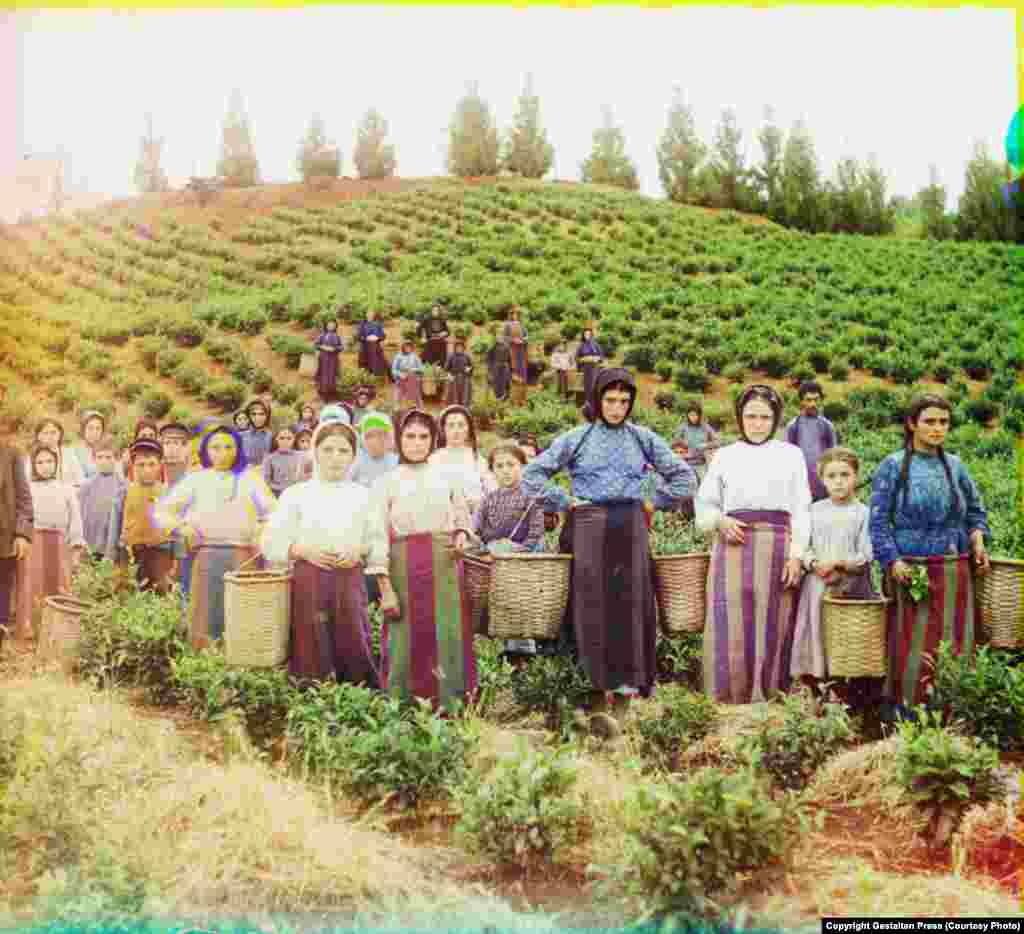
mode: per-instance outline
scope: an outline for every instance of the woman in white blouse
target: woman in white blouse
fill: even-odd
[[[445,408],[438,417],[439,436],[437,449],[430,455],[429,463],[442,468],[454,486],[461,486],[471,515],[476,512],[485,495],[498,489],[497,481],[477,448],[475,429],[471,415],[467,409],[460,405],[452,405]]]
[[[769,386],[754,385],[746,388],[735,404],[741,437],[739,441],[719,449],[699,489],[695,502],[696,526],[703,532],[717,532],[712,550],[707,589],[707,611],[704,634],[704,685],[707,693],[721,703],[759,702],[788,687],[795,603],[803,573],[801,563],[809,541],[811,496],[803,454],[797,446],[772,439],[782,418],[783,403],[777,392]]]
[[[387,526],[378,505],[371,500],[371,490],[345,480],[358,448],[358,440],[349,425],[338,421],[322,423],[314,433],[312,447],[314,462],[312,480],[286,488],[262,535],[261,551],[271,563],[293,562],[291,597],[291,647],[289,669],[293,677],[323,680],[333,674],[339,680],[378,686],[379,680],[373,653],[364,573],[387,579],[389,552]]]

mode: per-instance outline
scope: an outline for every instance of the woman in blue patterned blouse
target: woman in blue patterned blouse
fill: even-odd
[[[984,575],[990,566],[984,543],[991,535],[982,498],[975,483],[960,459],[942,447],[951,423],[951,405],[942,397],[927,395],[915,399],[904,422],[904,448],[883,460],[874,477],[869,531],[874,555],[882,567],[887,594],[894,599],[889,608],[889,659],[885,698],[905,708],[922,702],[930,676],[924,663],[925,656],[935,653],[941,640],[950,642],[956,654],[973,655],[978,621],[975,600],[975,571]],[[907,587],[915,565],[926,568],[929,585],[927,596],[915,604]]]
[[[623,714],[633,693],[650,696],[655,680],[656,610],[644,499],[648,464],[664,479],[669,495],[676,499],[691,495],[696,482],[692,468],[674,456],[665,441],[651,430],[627,421],[638,393],[632,375],[624,369],[607,369],[599,373],[585,413],[592,424],[572,429],[558,437],[545,452],[526,466],[520,487],[527,498],[537,497],[549,479],[563,469],[569,470],[575,500],[562,531],[561,552],[574,555],[570,600],[566,615],[565,648],[573,644],[593,687],[591,730],[607,737],[619,735],[618,723],[606,715],[609,693],[614,693],[614,713]]]

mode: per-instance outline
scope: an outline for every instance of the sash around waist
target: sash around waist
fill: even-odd
[[[737,510],[726,513],[728,516],[745,523],[759,523],[787,528],[791,526],[791,518],[789,513],[785,511],[769,510]]]

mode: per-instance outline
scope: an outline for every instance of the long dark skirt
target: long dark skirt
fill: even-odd
[[[141,589],[152,590],[162,594],[168,593],[172,585],[171,572],[174,562],[174,555],[171,546],[136,546],[131,549],[136,565],[136,577]]]
[[[472,622],[465,596],[462,565],[448,550],[449,535],[424,533],[392,538],[390,552],[390,576],[401,610],[400,620],[385,624],[381,639],[384,682],[390,694],[403,699],[428,698],[436,705],[447,707],[455,700],[463,701],[476,690],[477,672],[473,646]]]
[[[512,375],[510,367],[506,365],[499,365],[492,368],[492,382],[495,394],[498,399],[504,399],[508,394]]]
[[[470,376],[463,374],[455,374],[452,380],[448,383],[447,398],[447,404],[457,404],[469,408],[472,403],[472,384]]]
[[[589,401],[591,397],[594,385],[599,369],[598,364],[589,363],[581,365],[581,369],[583,376],[583,389],[586,399]]]
[[[703,669],[705,692],[719,702],[743,704],[768,700],[774,693],[788,689],[795,611],[799,590],[784,587],[781,579],[790,546],[790,523],[788,513],[776,511],[730,513],[746,524],[744,545],[730,544],[718,535],[712,548],[707,583],[707,604],[704,637]]]
[[[913,566],[924,566],[928,572],[929,592],[920,603],[914,604],[906,586],[895,585],[887,573],[884,582],[885,593],[893,598],[888,610],[888,674],[885,689],[887,699],[908,707],[922,702],[932,678],[932,671],[926,660],[927,655],[935,655],[941,641],[951,642],[953,654],[970,657],[974,654],[978,620],[974,571],[969,555],[903,559]]]
[[[510,343],[510,347],[512,362],[512,371],[517,375],[525,382],[528,375],[528,344],[525,340],[522,344]]]
[[[646,521],[641,503],[626,502],[609,504],[580,506],[570,512],[562,532],[559,551],[573,553],[571,590],[562,639],[563,649],[574,651],[596,690],[611,691],[627,685],[638,688],[642,696],[651,696],[655,682],[657,622],[653,572]]]
[[[302,559],[293,564],[291,595],[291,646],[289,670],[294,677],[324,680],[333,675],[338,679],[378,687],[379,678],[373,656],[364,574],[361,567],[325,571]]]
[[[317,389],[320,396],[326,398],[335,394],[340,365],[339,358],[339,353],[321,351],[318,355],[318,360],[316,377]]]
[[[390,370],[380,342],[374,342],[362,341],[360,345],[358,360],[359,367],[377,376],[385,376],[390,382],[391,378]]]
[[[435,364],[443,367],[447,359],[447,350],[448,346],[447,339],[429,339],[426,343],[422,359],[424,365]]]
[[[15,626],[15,638],[24,639],[33,635],[33,618],[42,608],[46,598],[71,591],[70,555],[62,531],[47,529],[34,529],[32,545],[28,558],[16,563]]]

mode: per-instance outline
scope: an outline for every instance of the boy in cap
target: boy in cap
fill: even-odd
[[[107,548],[112,512],[115,502],[122,500],[128,483],[117,471],[118,459],[114,441],[110,436],[103,436],[91,448],[95,472],[79,489],[79,502],[81,510],[84,537],[90,553],[93,557],[102,558]]]
[[[111,560],[117,561],[126,551],[136,565],[137,580],[143,589],[153,589],[160,593],[167,593],[171,586],[174,567],[173,543],[169,535],[157,528],[153,521],[153,508],[167,490],[167,485],[161,481],[163,451],[159,441],[143,439],[134,443],[129,452],[135,479],[128,486],[123,496],[113,507],[106,553]]]
[[[189,443],[191,433],[185,425],[178,423],[169,423],[160,428],[159,439],[163,449],[163,462],[168,488],[172,488],[182,476],[189,471],[190,463]]]

